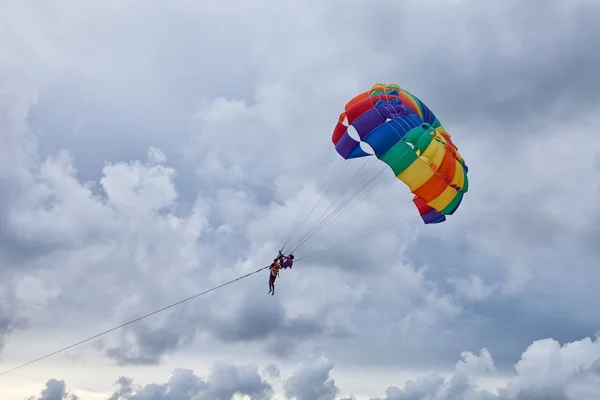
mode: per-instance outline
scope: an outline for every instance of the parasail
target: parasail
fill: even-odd
[[[345,110],[340,115],[332,136],[332,141],[337,152],[346,160],[374,155],[380,160],[388,165],[399,180],[406,184],[414,195],[413,200],[425,224],[439,223],[446,220],[446,215],[452,215],[459,207],[464,195],[468,190],[467,166],[450,136],[433,112],[418,98],[395,84],[376,84],[368,91],[358,94],[345,105]],[[358,138],[353,138],[348,130],[351,125],[358,134]]]
[[[395,84],[375,84],[372,88],[355,96],[347,102],[336,123],[322,163],[316,171],[314,188],[297,217],[282,247],[293,253],[301,249],[301,259],[336,249],[345,244],[352,243],[343,253],[358,252],[357,241],[364,240],[394,232],[407,232],[407,228],[443,222],[458,209],[468,188],[467,166],[451,137],[433,112],[417,97]],[[404,196],[405,187],[413,196]],[[393,184],[401,182],[404,187]],[[363,159],[363,162],[350,160]],[[408,207],[402,207],[405,201]]]

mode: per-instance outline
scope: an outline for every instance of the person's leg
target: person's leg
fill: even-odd
[[[271,283],[272,287],[271,294],[273,297],[275,290],[275,288],[274,283],[276,279],[276,276],[272,276],[272,285]]]

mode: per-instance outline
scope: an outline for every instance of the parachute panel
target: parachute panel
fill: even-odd
[[[458,190],[463,189],[464,186],[466,181],[465,180],[466,175],[463,168],[461,164],[457,160],[455,161],[456,165],[456,169],[459,171],[454,176],[450,184],[452,186],[456,187]]]
[[[460,194],[454,187],[448,186],[446,183],[444,191],[438,195],[433,199],[427,202],[428,205],[435,209],[439,210],[443,210]]]
[[[468,185],[469,187],[468,178],[468,173],[467,175],[468,170],[466,166],[467,165],[461,164],[463,173],[463,183],[461,187],[462,190],[460,190],[464,193],[468,192]]]
[[[413,201],[417,208],[425,224],[434,224],[444,222],[446,219],[445,215],[441,212],[434,209],[426,204],[424,200],[417,196],[413,197]]]
[[[397,142],[394,146],[384,153],[379,159],[388,164],[396,176],[398,175],[410,166],[418,157],[412,148],[403,140]]]
[[[388,104],[389,105],[379,106],[366,111],[359,116],[351,123],[357,131],[361,139],[364,140],[377,128],[386,123],[386,119],[402,116],[412,111],[402,105]]]
[[[428,159],[421,156],[419,156],[410,166],[397,176],[397,177],[407,185],[413,193],[416,189],[420,187],[431,178],[434,174],[430,167]]]
[[[416,127],[407,133],[406,137],[406,141],[412,143],[419,152],[419,154],[425,150],[433,140],[434,132],[428,124],[422,123],[417,127]]]
[[[394,119],[384,123],[375,128],[371,133],[364,137],[363,141],[370,145],[378,158],[380,157],[406,136],[406,134],[416,127],[420,125],[420,122],[414,114],[410,114],[408,115],[401,115]]]
[[[377,108],[378,105],[382,104],[388,104],[392,106],[394,102],[402,108],[404,108],[399,102],[399,101],[392,96],[384,95],[378,95],[380,96],[368,97],[354,104],[345,110],[345,114],[348,119],[348,124],[354,124],[357,119],[365,113],[372,110]]]
[[[397,132],[399,136],[399,139],[403,139],[407,135],[416,128],[422,124],[422,120],[415,114],[411,112],[411,113],[400,115],[399,114],[390,116],[394,118],[387,122],[386,123],[394,127]],[[405,110],[410,110],[405,107],[404,106]]]
[[[440,166],[439,167],[433,177],[422,186],[414,191],[414,194],[422,198],[428,202],[439,196],[441,196],[449,185],[453,178],[457,167],[456,164],[456,160],[452,157],[450,152],[446,151]],[[435,207],[436,209],[440,209],[440,207]]]
[[[399,133],[392,125],[385,123],[379,126],[364,139],[364,143],[365,142],[370,145],[374,152],[377,157],[379,157],[393,147],[397,142],[401,140]]]
[[[359,157],[368,156],[372,155],[363,150],[360,146],[360,142],[356,140],[351,137],[346,128],[339,138],[335,145],[336,151],[345,159],[357,158]]]
[[[464,196],[464,192],[459,192],[458,194],[449,205],[442,210],[442,212],[446,215],[452,215],[457,210],[460,205],[462,201]]]
[[[429,160],[430,166],[434,172],[437,171],[438,167],[441,163],[446,152],[446,147],[445,142],[441,142],[437,136],[436,136],[424,150],[421,155]]]

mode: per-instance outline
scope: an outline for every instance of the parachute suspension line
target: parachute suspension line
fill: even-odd
[[[312,228],[309,232],[307,232],[293,248],[292,252],[296,251],[303,243],[321,228],[337,214],[343,208],[348,204],[367,188],[388,166],[383,166],[380,170],[375,176],[370,179],[364,184],[352,195],[339,206],[335,209],[322,221],[318,222],[316,226]]]
[[[341,174],[346,168],[347,164],[345,162],[344,166],[336,178],[328,188],[321,196],[318,201],[307,215],[303,219],[299,216],[302,221],[299,225],[295,222],[290,230],[282,247],[282,250],[286,248],[295,232],[299,231],[304,224],[312,213],[320,203],[325,196],[329,190],[338,179]],[[352,181],[351,179],[346,186],[342,191],[331,204],[330,208],[345,191]],[[309,199],[305,204],[305,206],[300,214],[304,214],[305,210],[313,196],[314,190]],[[320,174],[320,179],[323,178],[327,174]],[[332,155],[335,153],[329,152],[329,148],[326,152]],[[359,170],[355,175],[355,177],[361,171]],[[315,186],[315,192],[317,189],[319,185]],[[399,136],[400,137],[399,132],[394,128]],[[291,253],[296,250],[291,250],[290,253]],[[374,107],[372,98],[371,102]],[[361,169],[366,165],[366,162]],[[377,112],[381,115],[381,112]],[[324,213],[328,212],[326,210]]]
[[[360,198],[361,200],[366,202],[369,204],[374,203],[370,200],[377,194],[385,188],[389,190],[389,186],[379,185],[372,190],[366,191],[366,195],[360,194],[356,199]],[[381,211],[374,216],[370,216],[369,219],[372,222],[377,220],[377,218],[383,216],[392,210],[397,208],[397,205],[393,202],[388,201],[385,207],[379,210]],[[350,214],[345,216],[345,218],[332,220],[332,223],[328,224],[330,228],[337,227],[346,226],[349,219],[355,220],[355,214]],[[302,245],[304,246],[318,239],[320,235],[316,235],[311,238],[306,240]],[[405,210],[400,213],[394,213],[394,216],[398,216],[407,214],[409,210]],[[386,218],[385,222],[395,224],[394,218]],[[399,188],[394,185],[392,188],[396,190]]]
[[[357,237],[353,237],[333,244],[322,249],[314,251],[295,260],[295,262],[314,257],[314,256],[322,253],[339,247],[351,242],[359,242],[369,237],[375,236],[379,234],[385,234],[393,232],[398,230],[415,226],[419,224],[419,221],[415,220],[411,221],[405,221],[405,223],[392,226],[388,226],[369,233],[363,234]]]
[[[359,170],[355,172],[353,178],[349,180],[342,190],[331,203],[327,209],[319,216],[317,220],[319,221],[330,209],[335,203],[344,193],[357,176],[364,168],[367,164],[367,162],[364,162]],[[347,163],[345,163],[345,165],[350,165]],[[294,246],[291,247],[295,247],[295,244]]]
[[[335,202],[341,197],[342,193],[340,193],[336,199],[332,203],[329,207],[319,218],[317,224],[312,228],[316,230],[314,235],[309,235],[312,237],[307,237],[302,243],[303,246],[319,238],[318,232],[322,230],[317,225],[324,221],[320,219],[335,205]],[[362,191],[358,193],[354,202],[360,198],[365,201],[366,201],[375,195],[373,194],[377,192],[382,188],[379,187],[370,191]],[[331,220],[332,224],[328,223],[324,224],[321,228],[328,224],[331,227],[344,225],[353,215],[351,214],[342,219],[337,218]],[[361,171],[358,171],[355,175],[349,182],[349,183],[355,180],[356,176]],[[339,211],[340,212],[351,204],[347,203],[345,208],[344,204]],[[366,163],[360,168],[363,169]],[[365,197],[362,193],[366,193]]]
[[[373,183],[379,174],[377,174],[364,184],[355,192],[351,196],[345,200],[337,207],[322,219],[321,218],[325,213],[323,214],[313,227],[295,244],[294,251],[304,244],[319,231],[335,216],[343,209],[348,205],[363,192],[372,183]]]
[[[329,185],[325,191],[322,194],[317,202],[312,208],[302,221],[300,225],[296,228],[297,232],[304,224],[308,219],[308,218],[316,208],[338,180],[341,175],[346,169],[348,167],[348,163],[343,163],[342,168],[339,172],[335,178]],[[293,253],[294,250],[290,250],[289,253]]]
[[[381,230],[400,226],[402,222],[405,222],[405,218],[402,218],[402,221],[396,221],[396,218],[390,217],[388,215],[382,229],[381,225],[375,232],[379,232]],[[378,221],[378,218],[389,214],[393,210],[397,208],[396,204],[392,204],[387,207],[374,216],[370,216],[369,221]],[[345,219],[339,222],[339,219],[335,222],[329,225],[331,229],[337,228],[335,229],[339,231],[343,230],[347,232],[353,230],[348,228],[346,225],[348,217]],[[302,246],[308,246],[315,241],[319,239],[318,234],[309,239],[304,242]],[[404,217],[408,214],[413,212],[413,210],[407,210],[407,209],[402,212],[398,213],[394,213],[394,217]],[[367,235],[370,233],[364,233],[361,235]],[[370,197],[372,192],[369,192]],[[351,217],[355,217],[352,215],[348,216]],[[351,241],[352,239],[348,239]]]
[[[373,183],[382,172],[388,168],[388,165],[384,165],[376,174],[357,190],[353,195],[334,210],[323,220],[316,223],[316,225],[308,232],[295,244],[290,252],[291,253],[295,252],[299,248],[305,244],[314,234],[322,228],[336,215],[348,204],[360,194],[369,186]],[[407,148],[403,153],[396,157],[396,160],[398,160],[404,156],[407,152],[412,150]],[[400,137],[401,137],[400,132],[397,131],[396,127],[392,127]]]
[[[339,206],[334,210],[324,219],[317,224],[314,229],[308,232],[305,236],[297,246],[298,247],[302,246],[305,242],[313,236],[321,229],[329,223],[343,208],[349,204],[371,184],[375,179],[375,177],[370,180],[364,185],[348,199]]]
[[[291,240],[293,235],[301,221],[313,197],[318,190],[319,192],[323,182],[326,174],[319,174],[319,178],[317,182],[314,186],[310,196],[304,203],[302,210],[298,213],[294,222],[288,233],[284,242],[282,246],[282,251],[288,245]],[[326,148],[323,153],[321,162],[318,171],[329,170],[328,166],[331,164],[334,158],[334,154],[330,150],[329,148]]]
[[[340,170],[333,181],[327,187],[322,193],[317,202],[313,205],[312,209],[308,212],[299,225],[296,230],[297,232],[305,224],[309,217],[314,211],[329,192],[337,182],[344,171],[348,168],[348,164],[343,164]]]
[[[295,220],[290,229],[282,246],[282,249],[285,248],[291,239],[293,233],[303,216],[312,198],[317,191],[321,184],[320,182],[322,179],[323,175],[319,175],[319,181],[314,186],[310,196],[307,200],[305,200],[301,211],[297,215]],[[332,160],[332,154],[326,150],[325,150],[320,164],[320,168],[325,168]]]
[[[119,329],[166,310],[211,292],[258,273],[270,267],[266,266],[258,269],[258,270],[248,273],[237,278],[224,283],[179,301],[171,304],[159,309],[141,316],[132,320],[110,329],[68,346],[28,362],[8,370],[1,372],[0,376],[4,375],[52,356],[77,346]]]
[[[303,245],[306,241],[325,225],[342,209],[353,200],[356,196],[364,191],[370,184],[374,182],[377,177],[385,170],[388,168],[388,165],[384,165],[375,176],[370,179],[362,186],[348,199],[335,209],[332,213],[327,216],[324,220],[320,221],[295,244],[290,252],[291,253],[295,252],[299,247]],[[398,135],[399,139],[403,137],[393,124],[390,124],[394,130]],[[396,160],[398,160],[404,156],[410,149],[406,149],[403,153],[396,157]],[[383,115],[378,111],[382,117],[383,119]]]
[[[379,235],[383,235],[407,228],[418,226],[419,222],[415,220],[409,221],[404,222],[403,224],[399,224],[394,226],[389,226],[367,233],[354,237],[349,238],[335,243],[323,248],[318,249],[297,259],[296,262],[306,259],[315,257],[316,255],[324,253],[333,249],[336,249],[346,244],[353,242],[360,243],[371,237],[374,237]]]
[[[402,139],[402,134],[398,131],[397,127],[398,122],[394,120],[390,120],[386,122],[388,122],[390,126],[395,132],[398,137],[398,139]],[[386,120],[383,115],[371,98],[370,100],[371,106],[375,109],[382,119]],[[331,207],[338,199],[344,192],[346,188],[340,193],[332,203]],[[396,111],[388,105],[383,105],[391,112]],[[360,171],[360,169],[355,175],[349,182],[347,186],[354,180]],[[307,243],[307,240],[303,241],[301,240],[297,247]],[[322,226],[326,225],[328,221],[325,221],[324,225],[317,227],[314,233],[319,230]],[[369,192],[369,197],[373,195],[373,192]],[[306,239],[308,240],[312,234],[310,234]],[[365,164],[362,165],[361,170],[364,168]],[[404,153],[398,158],[402,157],[406,153]],[[324,215],[329,209],[329,208],[323,213]],[[322,217],[322,216],[318,218],[320,219]],[[336,212],[332,217],[336,214]]]
[[[321,228],[346,205],[350,202],[345,202],[339,207],[335,210],[324,220],[317,223],[316,227],[314,227],[293,246],[292,252],[294,252]],[[350,180],[344,189],[338,195],[327,210],[318,218],[320,219],[342,195],[350,184],[356,177],[357,174],[363,169],[366,164],[365,162],[361,168],[355,175],[352,180]],[[386,120],[383,115],[376,106],[372,98],[369,99],[374,110],[375,109],[382,119]],[[402,134],[398,130],[395,125],[390,123],[390,125],[397,135],[399,139],[402,139]],[[359,189],[359,193],[372,183],[374,179],[369,181],[367,185]],[[385,168],[384,166],[375,177],[377,177]],[[350,200],[351,200],[357,196],[352,196]],[[388,122],[396,122],[391,120]],[[388,108],[388,105],[383,106]],[[390,111],[394,111],[393,109]]]

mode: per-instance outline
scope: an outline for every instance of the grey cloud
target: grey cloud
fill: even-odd
[[[213,21],[207,9],[189,10],[181,4],[149,11],[141,27],[126,21],[139,5],[104,10],[98,18],[114,27],[109,34],[101,30],[82,30],[68,24],[84,19],[63,17],[65,37],[59,37],[37,13],[31,37],[43,37],[50,48],[67,53],[65,70],[53,65],[40,81],[41,100],[26,114],[35,96],[1,99],[2,143],[0,201],[0,257],[24,270],[31,259],[55,269],[64,291],[48,319],[76,310],[82,318],[119,319],[162,305],[174,293],[192,293],[215,275],[228,277],[250,267],[241,260],[270,260],[269,247],[286,227],[280,213],[269,214],[275,199],[284,204],[313,158],[305,143],[328,143],[329,130],[348,95],[379,80],[396,82],[420,95],[448,127],[455,127],[458,146],[470,149],[474,186],[465,205],[450,225],[420,233],[406,261],[400,235],[370,246],[349,245],[350,252],[333,251],[296,270],[298,285],[279,280],[276,299],[242,295],[252,284],[236,290],[242,300],[217,297],[230,313],[218,315],[205,301],[188,312],[175,312],[163,322],[137,325],[127,332],[135,337],[103,349],[120,364],[152,364],[187,344],[200,329],[224,343],[247,342],[282,357],[292,354],[297,344],[320,349],[350,365],[438,365],[453,360],[458,349],[488,347],[505,368],[527,342],[551,334],[564,341],[593,331],[598,324],[592,305],[599,276],[581,266],[597,260],[572,256],[573,226],[533,205],[537,199],[508,190],[505,198],[496,196],[522,174],[546,191],[539,197],[557,199],[568,190],[558,187],[549,163],[539,170],[518,168],[541,161],[531,156],[517,157],[518,140],[539,136],[541,147],[560,135],[547,129],[552,124],[572,141],[593,148],[596,143],[569,130],[569,125],[597,105],[598,59],[585,43],[596,34],[597,4],[585,1],[559,9],[556,1],[541,9],[499,2],[439,5],[425,9],[406,4],[364,8],[362,4],[312,2],[313,17],[306,18],[296,2],[285,26],[270,20],[269,2],[230,16],[222,6]],[[74,152],[79,182],[101,177],[103,162],[143,157],[148,145],[163,148],[179,174],[174,178],[183,203],[192,203],[197,196],[210,205],[207,231],[195,236],[185,206],[170,213],[155,210],[130,219],[155,193],[171,193],[168,187],[155,184],[143,197],[128,189],[150,180],[142,167],[129,175],[123,169],[111,169],[115,197],[123,193],[138,200],[125,206],[96,207],[96,202],[69,203],[69,213],[52,212],[47,231],[36,223],[25,236],[25,227],[9,226],[2,218],[20,199],[7,197],[33,186],[24,176],[48,153],[66,147]],[[231,35],[216,44],[220,57],[208,53],[204,35],[216,22]],[[47,200],[59,191],[68,199],[79,187],[58,179]],[[521,289],[503,293],[520,270],[533,276]],[[310,316],[292,317],[298,297],[318,310]],[[171,30],[159,34],[151,29],[166,13],[175,19]],[[22,65],[42,70],[46,52],[25,48],[36,55]],[[410,274],[409,263],[427,267],[422,279]],[[374,326],[387,351],[369,342]],[[514,166],[506,180],[499,180],[499,165]],[[87,229],[60,230],[76,219]],[[198,96],[199,107],[193,124],[187,119]],[[256,293],[266,297],[266,276],[257,285]],[[29,133],[14,137],[28,126],[40,141],[38,148]],[[257,49],[250,44],[258,38],[269,39]],[[576,191],[592,205],[598,198]],[[191,157],[176,159],[182,146]],[[573,161],[563,168],[575,172],[579,165]],[[55,6],[51,12],[66,13],[70,8]],[[244,36],[229,28],[243,24]],[[122,220],[99,209],[119,212]],[[396,23],[381,24],[384,14]],[[240,63],[241,54],[257,57]],[[52,261],[39,258],[57,251]],[[593,250],[593,228],[587,237]],[[194,50],[181,53],[192,41]],[[115,230],[103,230],[112,220]],[[542,162],[556,161],[557,153]],[[509,264],[522,261],[522,269]],[[192,141],[186,140],[193,125]]]
[[[435,398],[441,400],[448,400],[456,398],[478,400],[539,400],[546,399],[559,400],[594,399],[600,394],[597,384],[600,380],[597,367],[600,356],[596,347],[598,343],[585,339],[579,342],[573,342],[568,346],[558,347],[553,340],[534,342],[522,356],[520,362],[515,365],[518,375],[510,379],[505,387],[500,387],[497,394],[478,388],[474,370],[459,369],[459,363],[453,376],[446,378],[434,374],[405,382],[404,388],[388,387],[385,400],[411,400]],[[462,363],[463,366],[473,362],[474,357]],[[592,355],[585,355],[579,351],[592,351]]]
[[[433,398],[441,400],[459,399],[480,400],[499,400],[498,397],[486,390],[478,390],[476,386],[465,376],[454,376],[447,380],[439,376],[435,375],[406,382],[404,389],[396,387],[390,387],[386,389],[386,395],[385,399],[372,399],[375,400],[417,400]]]
[[[211,18],[213,7],[192,7],[180,2],[165,6],[156,3],[141,21],[131,22],[145,4],[138,2],[116,9],[104,7],[100,10],[91,3],[80,16],[80,23],[94,14],[96,23],[112,25],[112,30],[82,29],[74,19],[69,19],[69,1],[56,6],[57,18],[63,18],[65,31],[76,32],[67,40],[46,24],[45,13],[16,6],[11,8],[13,19],[28,18],[36,28],[32,34],[45,37],[44,42],[59,53],[56,58],[65,63],[51,66],[49,59],[39,60],[40,49],[35,48],[35,41],[20,44],[22,60],[17,60],[33,71],[32,75],[44,84],[44,92],[30,116],[32,127],[52,133],[40,135],[40,151],[45,154],[67,146],[79,160],[78,164],[83,180],[97,179],[105,162],[142,157],[146,147],[161,147],[172,159],[182,173],[186,164],[179,161],[180,140],[186,140],[190,126],[188,118],[198,97],[213,98],[219,96],[249,98],[262,71],[258,62],[252,62],[255,27],[265,16],[259,12],[244,13],[244,18],[224,8],[217,11],[216,20],[225,17],[239,29],[248,30],[244,36],[229,30],[228,35],[220,35],[220,46],[214,46],[215,18]],[[165,14],[170,15],[170,28],[164,31],[155,27]],[[190,198],[196,193],[187,191],[187,185],[181,185],[182,190]],[[50,79],[46,74],[50,68],[54,72]],[[237,46],[236,51],[230,51],[227,46]],[[151,53],[143,50],[152,46]],[[75,65],[83,59],[83,65]]]
[[[63,152],[40,163],[34,162],[36,153],[28,147],[30,133],[26,124],[26,109],[32,105],[28,102],[13,101],[12,105],[0,109],[0,121],[9,130],[0,137],[0,141],[9,141],[10,146],[2,147],[2,151],[13,158],[13,169],[0,167],[0,184],[6,184],[6,190],[0,191],[11,196],[0,196],[0,204],[5,206],[0,214],[0,257],[5,261],[2,281],[7,284],[13,277],[17,285],[19,278],[43,265],[44,269],[57,262],[61,265],[64,284],[70,279],[82,278],[77,285],[79,289],[92,287],[97,296],[90,296],[88,291],[76,301],[76,308],[91,305],[97,309],[99,315],[109,308],[98,307],[103,290],[97,288],[111,286],[117,279],[117,275],[109,273],[107,265],[111,264],[118,268],[124,265],[132,266],[130,262],[124,262],[122,250],[126,252],[137,247],[114,243],[109,221],[114,206],[119,207],[119,195],[123,194],[118,181],[113,191],[118,199],[105,193],[95,192],[85,185],[80,185],[70,167],[68,158]],[[2,333],[10,332],[15,326],[24,326],[16,314],[27,303],[24,298],[19,301],[2,305],[2,319],[7,320],[7,309],[11,310],[10,320],[2,323]],[[151,344],[145,347],[173,346],[164,335],[146,335],[143,339]],[[89,245],[99,250],[95,263],[82,254]],[[66,259],[74,260],[82,255],[84,263],[75,266],[71,273],[67,273]],[[125,268],[126,274],[119,274],[123,282],[136,279],[133,268]],[[137,362],[152,362],[153,354],[140,354]],[[16,89],[2,96],[18,98],[25,94]],[[165,238],[147,241],[150,247],[157,248],[156,244],[165,244]],[[135,168],[136,164],[126,165],[105,166],[123,171],[130,167]],[[157,214],[166,221],[171,217],[159,207]],[[111,185],[110,176],[105,175],[101,183]],[[76,292],[66,292],[63,305],[69,304],[69,295]],[[140,179],[146,183],[151,182],[155,175]],[[103,220],[96,227],[89,218]],[[150,199],[147,191],[143,199],[146,205]],[[131,176],[134,180],[141,178],[135,171]],[[163,196],[159,190],[155,199],[160,201]],[[9,272],[14,263],[20,270]],[[77,209],[87,215],[76,217]],[[90,280],[89,273],[94,270],[97,274]],[[7,285],[6,291],[9,295],[13,289]],[[78,230],[84,228],[75,234],[70,229]],[[174,239],[182,244],[181,237]],[[46,258],[53,252],[59,253]],[[110,294],[106,301],[112,301]],[[72,183],[81,191],[77,192]],[[80,200],[79,207],[74,205]]]
[[[237,303],[233,309],[232,314],[224,317],[215,316],[215,324],[213,328],[215,335],[225,341],[251,341],[255,339],[263,339],[273,332],[279,331],[285,327],[286,321],[285,310],[280,303],[274,302],[265,304],[265,296],[257,296],[254,292],[246,299]]]
[[[174,309],[158,326],[142,322],[122,332],[119,345],[105,348],[105,353],[122,365],[131,364],[154,364],[159,363],[163,355],[171,353],[180,347],[189,344],[198,332],[207,332],[216,340],[223,343],[248,342],[263,344],[268,351],[279,356],[287,356],[301,343],[324,333],[324,328],[318,321],[318,315],[311,318],[303,317],[289,317],[281,303],[268,298],[265,290],[244,293],[238,298],[223,295],[223,299],[229,298],[229,304],[225,304],[212,310],[202,304],[191,306],[189,310]],[[134,333],[133,339],[127,339],[129,333]]]
[[[21,266],[27,264],[28,261],[48,255],[55,251],[60,250],[62,246],[55,244],[51,244],[44,241],[39,241],[31,240],[20,237],[7,220],[5,215],[0,215],[0,261],[5,268],[14,268],[18,265]],[[2,190],[3,193],[11,193],[13,186],[8,186],[0,183],[0,188],[4,187],[7,190]],[[8,205],[4,206],[0,205],[4,210],[9,209]],[[0,203],[4,203],[1,199]]]
[[[202,330],[208,316],[203,312],[194,315],[185,307],[168,310],[169,314],[164,315],[162,320],[155,321],[151,319],[140,321],[123,329],[120,334],[116,345],[100,344],[106,355],[114,360],[120,365],[152,365],[159,364],[164,355],[173,353],[181,346],[188,344],[198,330]]]
[[[454,346],[469,347],[488,347],[496,356],[496,361],[500,368],[509,368],[512,360],[520,354],[522,347],[551,331],[558,341],[571,341],[595,331],[600,324],[599,320],[587,304],[594,294],[583,281],[598,278],[596,274],[581,276],[577,274],[552,278],[538,275],[525,292],[518,295],[501,293],[500,286],[507,278],[503,260],[488,256],[462,240],[455,243],[434,238],[425,238],[414,248],[408,254],[421,266],[428,266],[424,273],[428,280],[445,293],[449,293],[458,298],[466,312],[444,326],[453,338],[444,343],[454,343],[448,347],[444,347],[444,359],[449,362]],[[490,287],[490,292],[481,298],[469,298],[459,291],[459,287],[453,284],[457,277],[477,276],[483,284]],[[557,292],[570,292],[572,302],[566,302]],[[562,266],[567,267],[572,263],[581,262],[575,255]],[[562,257],[549,248],[545,251],[557,258]],[[554,262],[550,259],[545,265],[549,268],[554,268]],[[437,249],[433,253],[426,249]]]
[[[0,358],[5,345],[5,338],[16,330],[28,328],[32,322],[27,318],[21,316],[19,312],[19,301],[16,299],[14,287],[9,287],[0,293],[2,296],[0,299]],[[10,273],[0,271],[0,281],[5,280],[4,282],[10,282]]]
[[[194,375],[191,370],[177,369],[172,374],[170,380],[166,383],[161,385],[157,384],[149,384],[143,387],[137,387],[130,378],[122,377],[116,382],[119,386],[118,390],[112,394],[109,400],[143,400],[158,399],[162,400],[191,399],[206,389],[207,385],[202,379]]]
[[[197,376],[191,370],[183,369],[178,369],[174,371],[169,381],[164,384],[150,384],[139,388],[134,386],[133,382],[127,378],[120,378],[118,382],[120,388],[112,394],[110,400],[227,400],[231,400],[236,394],[247,395],[253,400],[270,400],[273,392],[271,385],[260,377],[255,366],[244,365],[239,366],[222,363],[214,363],[211,374],[206,380]]]
[[[265,366],[264,374],[265,374],[272,378],[280,378],[281,375],[280,370],[278,366],[273,364],[271,364],[266,367]]]
[[[580,249],[585,253],[590,255],[593,259],[599,257],[600,257],[600,216],[592,219],[587,230],[586,228],[583,233],[580,245]]]
[[[172,331],[166,328],[158,329],[150,329],[146,327],[136,330],[136,335],[135,344],[123,340],[118,347],[112,347],[105,349],[105,354],[116,361],[118,365],[153,365],[159,363],[163,355],[174,352],[180,340],[180,334]]]
[[[50,253],[60,248],[57,244],[31,240],[22,236],[10,222],[10,211],[20,200],[21,196],[31,182],[30,170],[37,148],[36,138],[29,132],[25,123],[29,109],[37,100],[37,94],[32,88],[18,82],[5,81],[0,84],[0,260],[3,266],[3,270],[17,266],[21,268],[31,260]]]
[[[321,358],[305,365],[292,376],[284,382],[284,389],[287,398],[297,400],[333,400],[337,397],[339,390],[332,378],[330,378],[330,373],[335,364],[330,360],[325,358]]]
[[[225,341],[251,341],[265,338],[269,336],[287,337],[297,340],[305,339],[323,333],[323,329],[320,325],[316,315],[312,318],[298,317],[290,317],[286,315],[286,310],[280,302],[273,301],[267,304],[268,299],[261,292],[255,291],[244,296],[232,310],[232,314],[223,318],[215,315],[211,329],[217,337]]]
[[[271,385],[263,380],[260,376],[255,366],[235,366],[223,363],[216,363],[213,368],[209,382],[209,392],[202,399],[208,400],[213,398],[218,399],[231,399],[235,393],[245,394],[256,400],[265,400],[270,399],[273,391]]]
[[[451,375],[447,377],[432,373],[408,380],[400,386],[391,386],[386,389],[384,398],[371,397],[372,400],[423,400],[427,399],[446,400],[458,399],[477,400],[591,400],[600,397],[600,341],[588,338],[561,345],[552,339],[534,341],[523,353],[514,367],[514,374],[494,392],[482,388],[479,380],[496,369],[491,354],[484,349],[477,354],[463,352]],[[108,400],[231,400],[235,394],[247,395],[254,400],[271,400],[275,394],[272,386],[261,377],[256,366],[248,365],[240,366],[224,363],[214,363],[210,376],[203,378],[186,369],[176,369],[167,383],[138,386],[129,378],[121,377],[117,382],[118,388]],[[340,396],[340,390],[330,376],[335,364],[325,357],[305,363],[282,383],[286,400],[332,400],[339,398],[346,400],[356,400],[353,394]],[[75,400],[77,397],[68,397],[64,382],[51,379],[42,395],[56,397],[43,397],[38,400]],[[268,369],[279,369],[271,364]]]
[[[386,15],[392,15],[400,21],[398,25],[378,26],[378,30],[364,29],[364,37],[370,39],[372,45],[391,57],[403,59],[399,84],[413,88],[442,119],[456,124],[461,120],[472,120],[482,127],[497,129],[504,137],[512,139],[526,133],[525,124],[530,127],[544,119],[559,120],[576,117],[579,110],[593,111],[599,104],[600,82],[594,73],[600,66],[600,55],[589,52],[586,44],[591,37],[600,37],[600,31],[595,21],[600,17],[600,8],[594,0],[566,4],[559,0],[546,2],[543,8],[534,3],[525,4],[517,1],[493,1],[477,3],[449,3],[424,10],[420,6],[398,5],[387,7]],[[364,21],[379,20],[381,11],[366,4],[353,16],[363,22],[356,27],[371,27]],[[400,40],[382,40],[382,38],[400,36]],[[427,34],[415,34],[427,29]]]
[[[51,379],[46,383],[45,389],[41,392],[41,396],[36,398],[31,397],[27,400],[79,400],[79,397],[74,394],[70,393],[67,389],[65,382],[61,380]]]
[[[110,396],[108,400],[112,400],[127,399],[131,398],[135,389],[134,390],[133,384],[133,380],[129,378],[125,377],[121,377],[115,382],[120,388]]]

